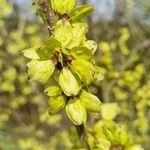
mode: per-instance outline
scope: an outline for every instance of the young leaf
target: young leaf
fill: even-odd
[[[40,47],[37,51],[38,56],[42,59],[48,59],[53,55],[56,50],[56,48],[60,48],[61,47],[61,43],[59,41],[52,37],[51,37],[46,40],[45,41],[41,47],[41,49]]]
[[[64,96],[59,96],[57,97],[51,97],[49,100],[49,114],[52,115],[56,114],[57,113],[65,106],[66,102],[66,97]]]
[[[72,72],[65,68],[64,67],[59,77],[59,83],[64,93],[68,96],[73,96],[77,95],[81,87],[79,81],[72,73]]]
[[[43,10],[41,8],[37,8],[36,11],[36,15],[41,17],[43,20],[44,22],[45,20],[43,13]]]
[[[86,122],[87,115],[86,112],[85,108],[80,101],[81,100],[79,100],[76,98],[72,99],[70,99],[66,106],[66,112],[69,119],[76,125],[80,125],[84,123],[85,122]]]
[[[27,64],[27,69],[29,77],[30,79],[30,76],[33,81],[42,82],[42,83],[47,81],[49,78],[53,73],[54,69],[54,65],[52,61],[48,60],[41,61],[37,60],[32,60],[28,63]]]
[[[33,59],[40,59],[40,58],[37,53],[37,50],[40,49],[41,46],[34,46],[36,47],[32,47],[28,49],[23,50],[23,55],[28,58]]]
[[[69,14],[69,15],[72,20],[72,21],[76,22],[80,21],[86,16],[90,14],[94,9],[92,6],[88,5],[84,5],[77,7],[72,10]]]

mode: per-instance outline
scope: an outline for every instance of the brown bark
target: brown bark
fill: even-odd
[[[37,0],[37,4],[42,8],[44,15],[45,20],[47,25],[48,33],[49,31],[49,36],[52,34],[53,30],[54,23],[56,19],[55,13],[51,10],[51,7],[49,2],[47,1],[49,0]]]

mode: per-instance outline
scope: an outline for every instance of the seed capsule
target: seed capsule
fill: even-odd
[[[83,46],[87,47],[88,48],[92,51],[93,55],[96,51],[97,49],[97,43],[96,45],[95,41],[91,40],[88,40],[83,42]]]
[[[65,68],[64,67],[59,77],[59,82],[60,86],[65,94],[68,96],[73,96],[77,95],[81,87],[79,81],[72,73],[72,72]]]
[[[72,33],[73,35],[72,30],[72,25],[69,23],[71,22],[59,20],[56,24],[54,28],[54,32],[53,34],[54,38],[55,38],[60,42],[62,47],[64,48],[68,48],[68,47],[72,41],[73,36]]]
[[[47,94],[47,95],[51,97],[52,96],[57,96],[62,94],[62,92],[60,88],[56,86],[51,86],[47,88],[43,91]]]
[[[85,108],[82,104],[80,100],[76,98],[72,99],[71,98],[66,106],[66,112],[69,119],[76,125],[80,125],[84,123],[85,122],[86,122],[87,115],[86,112]]]
[[[52,9],[56,12],[61,13],[59,14],[64,14],[68,11],[69,11],[75,7],[75,0],[52,0],[50,1],[51,3]]]
[[[93,81],[94,77],[94,70],[95,72],[94,67],[90,62],[80,59],[75,59],[77,60],[72,61],[71,67],[74,72],[78,74],[81,78],[84,84],[85,83],[87,85],[88,85]]]
[[[42,82],[42,83],[47,81],[52,74],[53,74],[54,70],[54,65],[52,61],[48,60],[41,60],[43,61],[37,60],[31,60],[28,64],[27,62],[28,72],[29,78],[30,76],[33,81]]]
[[[82,22],[83,23],[80,22],[76,23],[72,24],[73,29],[72,27],[73,38],[71,44],[69,46],[70,50],[71,49],[76,46],[78,46],[82,44],[85,38],[85,35],[88,31],[88,25],[87,24]]]
[[[59,112],[65,105],[66,104],[66,100],[65,96],[59,96],[57,97],[51,97],[49,100],[49,114],[52,115],[53,115]]]
[[[101,108],[101,101],[94,95],[85,91],[82,91],[81,96],[80,94],[80,99],[87,110],[87,111],[92,112],[99,112]]]

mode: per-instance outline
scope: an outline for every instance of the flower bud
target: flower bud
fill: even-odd
[[[73,96],[77,95],[81,87],[80,84],[79,79],[76,78],[75,75],[72,74],[72,72],[65,68],[64,67],[59,77],[59,82],[60,86],[65,94],[68,96]]]
[[[86,122],[87,115],[86,112],[85,108],[82,104],[80,100],[76,98],[72,99],[70,99],[66,106],[66,112],[69,119],[76,125],[80,125],[84,123],[85,122]]]
[[[49,100],[49,114],[52,115],[53,115],[59,112],[65,105],[66,104],[66,100],[65,96],[59,96],[57,97],[51,97]]]
[[[52,9],[56,12],[61,13],[59,14],[64,14],[68,11],[69,11],[75,7],[75,0],[52,0],[50,1],[51,3]]]
[[[92,112],[99,112],[101,108],[101,101],[94,95],[85,91],[82,91],[81,96],[80,94],[80,99],[87,110],[87,111]]]

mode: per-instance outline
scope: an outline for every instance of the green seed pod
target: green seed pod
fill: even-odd
[[[48,60],[41,60],[43,61],[37,60],[32,60],[28,63],[27,64],[27,69],[29,77],[31,77],[31,80],[39,82],[46,82],[53,73],[54,71],[54,67],[55,67],[52,61]]]
[[[62,92],[60,88],[56,86],[51,86],[47,88],[43,91],[49,96],[57,96],[62,94]]]
[[[91,50],[93,54],[96,52],[97,48],[97,43],[96,45],[95,41],[91,40],[87,40],[83,42],[83,46],[84,46]]]
[[[63,68],[62,72],[60,74],[59,78],[59,82],[60,86],[65,94],[68,96],[73,96],[77,95],[81,87],[80,84],[79,79],[76,78],[75,75],[72,74],[72,72],[65,68]]]
[[[101,101],[94,95],[85,91],[82,91],[81,96],[80,94],[80,99],[87,110],[87,111],[92,112],[99,112],[101,108]]]
[[[94,71],[95,71],[94,67],[90,62],[80,59],[76,59],[72,61],[71,68],[73,71],[74,72],[78,74],[81,78],[84,84],[85,83],[87,85],[89,85],[94,79]]]
[[[73,29],[72,27],[73,38],[71,44],[69,46],[70,49],[76,46],[78,46],[82,44],[85,39],[85,35],[88,31],[88,25],[87,24],[82,22],[80,22],[76,23],[72,24]]]
[[[52,9],[56,12],[61,13],[59,14],[64,14],[69,11],[75,7],[75,0],[53,0],[49,1],[51,2]]]
[[[52,115],[53,115],[59,112],[65,105],[66,104],[66,100],[65,96],[59,96],[57,97],[51,97],[49,100],[49,114]]]
[[[72,29],[72,28],[71,24],[67,21],[65,21],[59,20],[56,24],[54,28],[54,30],[53,37],[57,39],[61,44],[62,47],[65,48],[66,48],[71,44],[73,36]]]
[[[80,100],[76,98],[72,99],[70,99],[66,106],[66,112],[69,119],[76,125],[80,125],[84,123],[85,122],[86,122],[87,115],[86,112],[85,108],[82,104]]]
[[[116,132],[113,131],[112,133],[111,129],[107,128],[105,126],[102,128],[105,135],[109,141],[114,141],[115,136],[114,133]],[[117,137],[117,134],[116,135]]]

